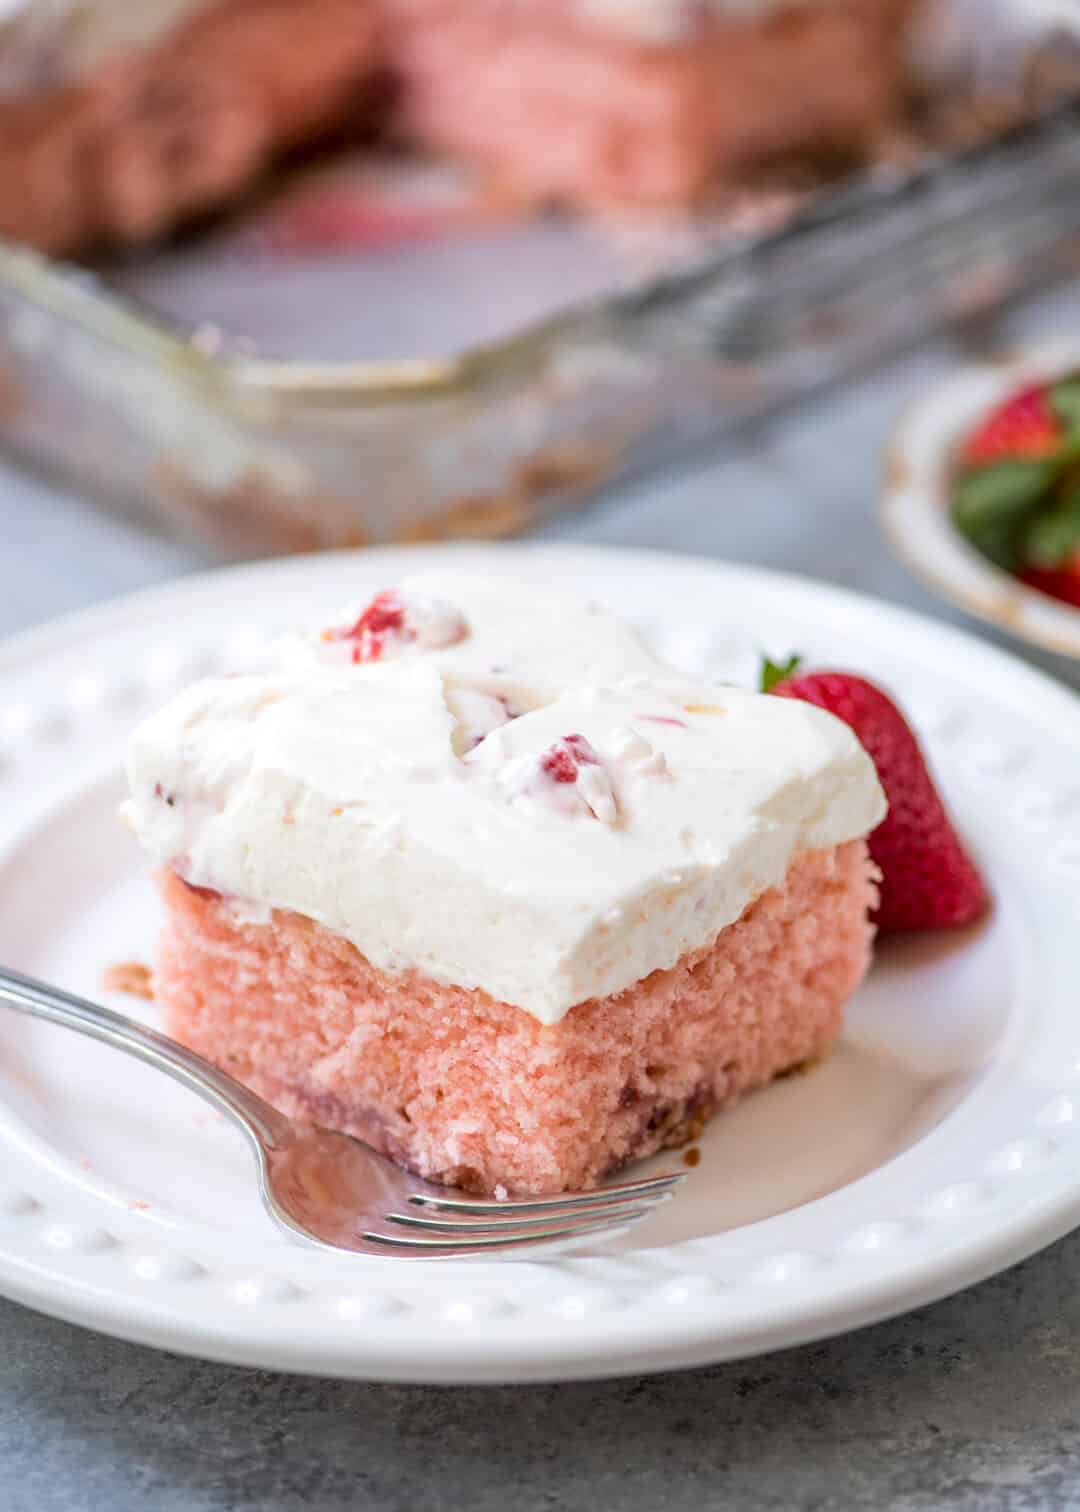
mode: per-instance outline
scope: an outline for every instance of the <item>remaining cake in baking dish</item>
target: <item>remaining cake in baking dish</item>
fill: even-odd
[[[688,204],[748,166],[783,153],[861,155],[901,109],[907,74],[903,36],[917,0],[402,0],[114,0],[41,6],[16,0],[13,18],[0,19],[0,233],[64,255],[103,243],[145,240],[242,196],[275,158],[332,130],[378,129],[418,147],[473,162],[521,199],[576,204]]]
[[[354,1133],[429,1178],[486,1192],[551,1192],[590,1185],[632,1158],[693,1137],[711,1114],[749,1089],[827,1050],[869,961],[874,886],[863,838],[883,817],[884,801],[871,761],[846,726],[815,707],[718,686],[692,684],[654,659],[626,626],[605,612],[517,587],[450,579],[412,580],[287,643],[271,673],[200,681],[143,724],[131,739],[129,821],[161,868],[167,918],[155,983],[171,1031],[287,1110]]]
[[[552,0],[536,5],[498,0],[387,0],[389,62],[398,83],[397,126],[422,144],[482,163],[518,194],[577,203],[687,204],[746,166],[792,151],[859,155],[898,111],[905,86],[905,22],[914,10],[912,0]]]
[[[365,113],[382,56],[376,8],[369,0],[56,0],[15,0],[11,16],[0,19],[0,234],[64,256],[111,244],[148,241],[191,219],[239,200],[279,156]]]

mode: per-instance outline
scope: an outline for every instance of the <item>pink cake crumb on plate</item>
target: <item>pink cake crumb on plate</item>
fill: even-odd
[[[482,991],[443,985],[413,970],[391,975],[374,968],[350,942],[305,917],[276,909],[269,923],[242,922],[220,894],[190,887],[169,869],[160,874],[168,918],[154,980],[170,1032],[263,1094],[286,1112],[353,1133],[424,1177],[484,1194],[542,1194],[590,1187],[629,1161],[697,1138],[707,1118],[743,1094],[827,1052],[840,1029],[843,1004],[869,969],[875,888],[865,842],[796,855],[782,884],[763,893],[709,945],[611,996],[580,1003],[549,1026]]]

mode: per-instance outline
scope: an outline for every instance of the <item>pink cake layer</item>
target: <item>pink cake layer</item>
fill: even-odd
[[[696,1137],[711,1114],[779,1074],[826,1053],[840,1027],[842,1006],[869,967],[872,932],[867,916],[876,896],[865,845],[856,842],[796,858],[783,884],[763,894],[709,945],[619,994],[578,1004],[557,1025],[544,1027],[526,1012],[483,993],[441,985],[415,972],[392,976],[375,969],[349,942],[300,915],[277,911],[269,924],[238,923],[228,903],[216,894],[191,888],[169,871],[161,877],[167,917],[155,982],[170,1032],[257,1090],[287,1113],[351,1132],[427,1178],[479,1192],[548,1193],[591,1186],[629,1160]]]
[[[514,192],[533,199],[593,203],[685,204],[699,198],[709,185],[756,161],[795,151],[858,153],[867,148],[900,106],[905,74],[901,31],[914,0],[838,0],[750,16],[717,15],[702,7],[685,40],[646,41],[602,23],[571,0],[539,5],[507,5],[504,0],[385,0],[391,43],[388,59],[397,84],[399,130],[424,146],[480,162]]]

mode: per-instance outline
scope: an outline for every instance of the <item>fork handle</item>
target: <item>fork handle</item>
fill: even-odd
[[[289,1142],[292,1126],[277,1110],[234,1078],[173,1039],[123,1014],[0,966],[0,1003],[22,1014],[68,1028],[120,1050],[167,1074],[231,1117],[262,1145],[272,1148]]]

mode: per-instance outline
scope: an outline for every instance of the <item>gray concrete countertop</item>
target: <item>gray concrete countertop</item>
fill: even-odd
[[[0,1301],[0,1512],[336,1512],[360,1507],[375,1512],[609,1512],[687,1512],[728,1506],[750,1512],[976,1509],[980,1512],[1052,1512],[1080,1506],[1080,1241],[1075,1234],[1022,1266],[949,1301],[844,1338],[743,1363],[653,1378],[551,1387],[460,1389],[372,1386],[287,1377],[182,1359],[99,1337]],[[769,424],[661,480],[646,480],[544,530],[546,538],[658,547],[774,566],[838,582],[963,623],[907,577],[884,549],[875,520],[880,448],[899,405],[961,355],[958,343],[941,340]],[[200,551],[153,537],[46,483],[0,466],[0,633],[205,565]],[[1005,344],[1050,337],[1080,318],[1080,286],[1037,300],[1003,318],[993,338]],[[1032,655],[1045,669],[1080,684],[1080,670]]]

